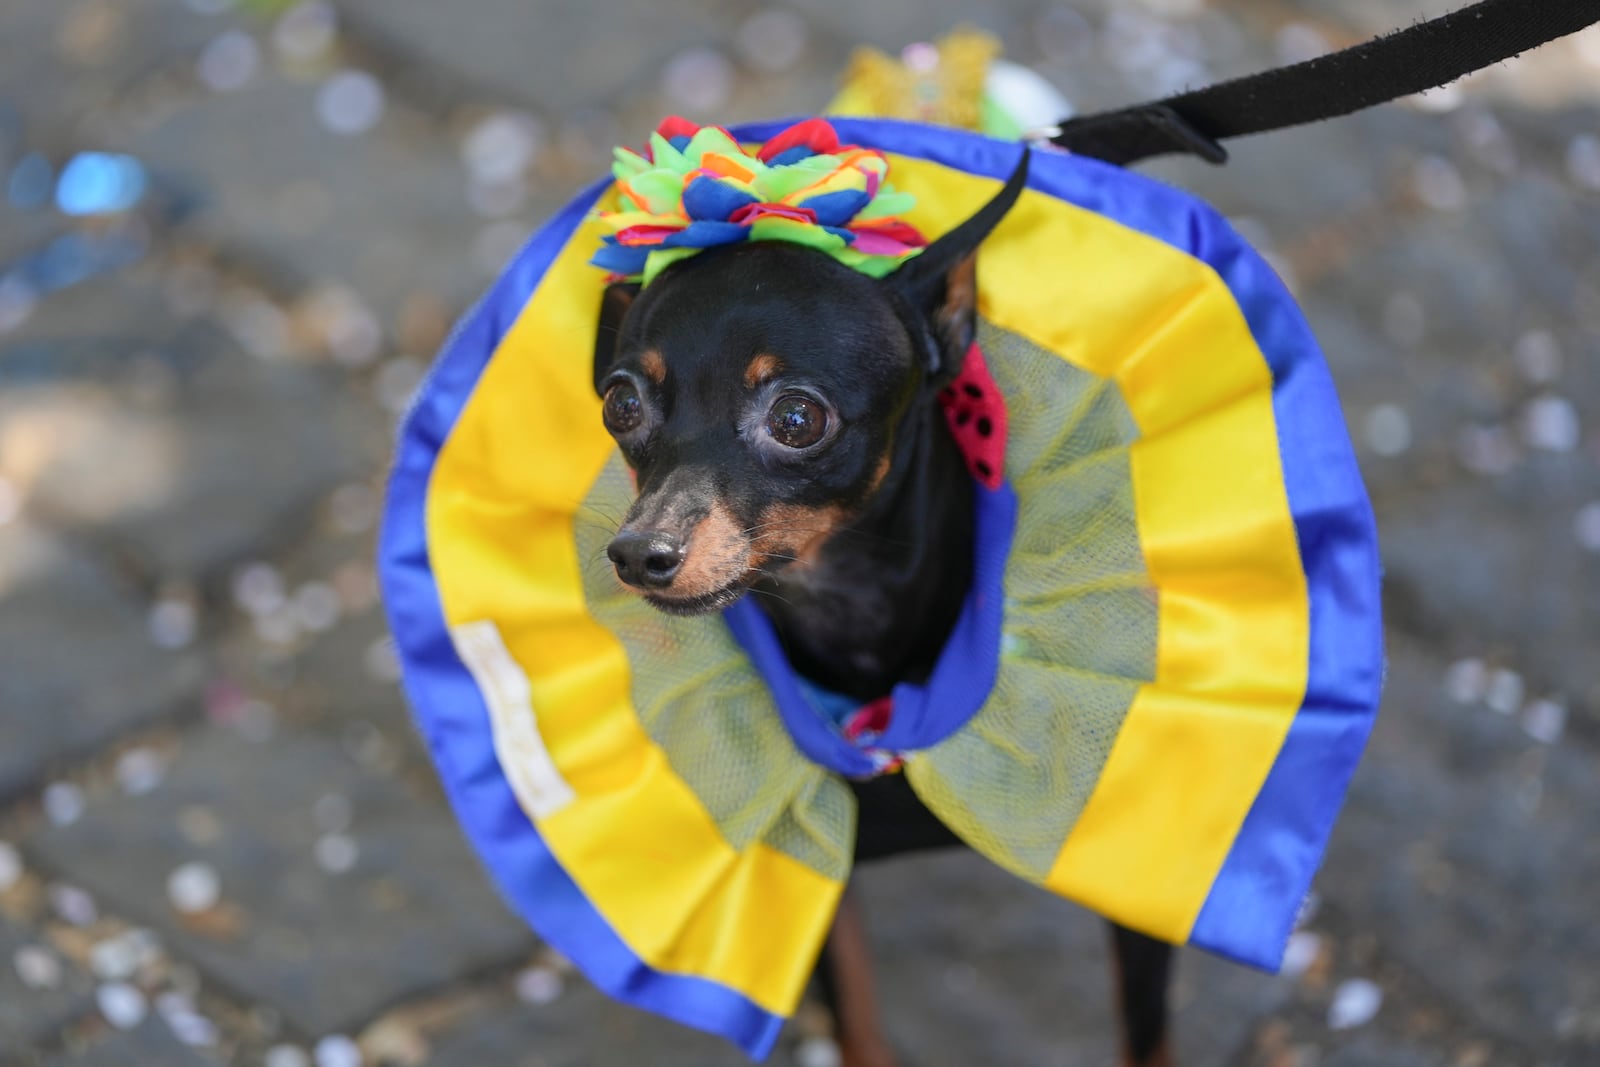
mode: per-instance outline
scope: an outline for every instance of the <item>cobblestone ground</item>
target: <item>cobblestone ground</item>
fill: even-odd
[[[450,322],[544,213],[667,110],[718,121],[815,110],[857,42],[893,47],[972,21],[1090,110],[1311,54],[1451,5],[1445,0],[991,2],[666,0],[655,3],[391,0],[234,4],[227,0],[8,0],[0,6],[0,1064],[416,1065],[736,1064],[727,1047],[608,1003],[542,949],[497,900],[456,832],[409,726],[374,593],[371,537],[393,421]],[[1571,1067],[1600,1063],[1600,670],[1600,139],[1600,38],[1590,33],[1428,97],[1332,124],[1240,143],[1227,169],[1165,163],[1152,170],[1210,196],[1267,250],[1299,293],[1332,361],[1384,531],[1392,662],[1385,709],[1283,978],[1186,953],[1178,982],[1178,1046],[1189,1067]],[[1112,1063],[1104,938],[1098,922],[963,855],[875,867],[861,877],[894,1036],[913,1065]],[[828,1063],[817,1010],[807,1009],[781,1043],[776,1063]],[[142,171],[93,170],[95,151],[128,153]],[[61,209],[128,206],[87,220]]]

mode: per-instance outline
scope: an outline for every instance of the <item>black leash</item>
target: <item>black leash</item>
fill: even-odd
[[[1073,152],[1124,165],[1156,155],[1190,153],[1215,164],[1227,161],[1223,140],[1337,117],[1448,83],[1459,77],[1600,21],[1600,0],[1483,0],[1471,6],[1328,55],[1140,105],[1072,119],[1062,123],[1050,142]]]

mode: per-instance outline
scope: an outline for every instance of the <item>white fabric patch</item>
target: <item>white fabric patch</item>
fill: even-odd
[[[575,799],[575,795],[554,764],[540,734],[531,701],[531,688],[525,672],[509,653],[494,622],[484,620],[455,626],[450,631],[458,654],[471,673],[489,708],[494,747],[502,770],[524,810],[535,820],[549,818]]]

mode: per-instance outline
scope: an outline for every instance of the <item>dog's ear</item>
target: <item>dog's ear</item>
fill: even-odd
[[[913,313],[922,317],[930,329],[932,342],[927,357],[927,374],[937,383],[943,383],[956,374],[975,336],[977,320],[976,256],[980,244],[1015,203],[1026,184],[1030,154],[1025,146],[1020,160],[1000,192],[972,216],[933,243],[886,278],[886,282]]]
[[[609,372],[617,353],[623,319],[641,290],[640,283],[614,282],[606,287],[602,296],[598,317],[593,369],[595,389],[599,392],[601,383]]]

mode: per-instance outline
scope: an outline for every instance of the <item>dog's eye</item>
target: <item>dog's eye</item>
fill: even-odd
[[[815,444],[822,438],[827,428],[827,415],[819,404],[807,397],[795,394],[790,394],[779,398],[770,409],[767,418],[767,428],[772,437],[780,444],[793,449],[802,449]]]
[[[608,430],[615,435],[626,434],[638,427],[643,417],[643,404],[635,387],[631,382],[619,381],[608,389],[605,395],[603,407],[603,420]]]

